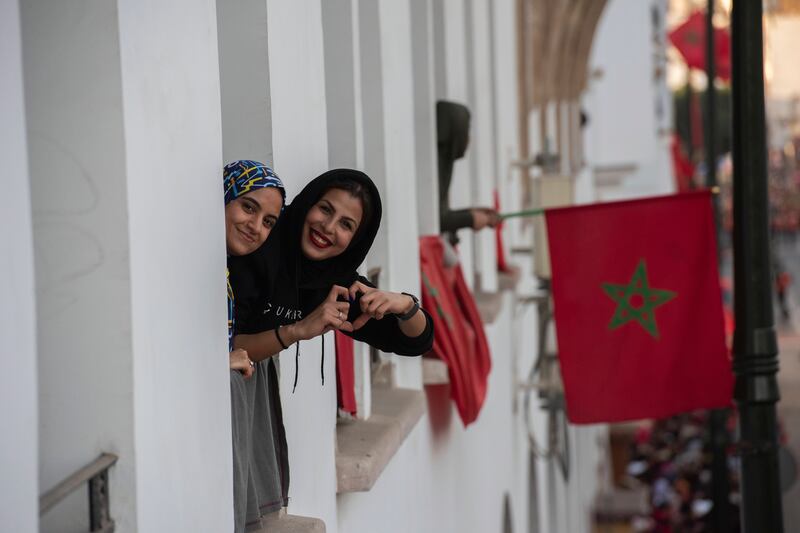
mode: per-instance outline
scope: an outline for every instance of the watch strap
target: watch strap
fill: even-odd
[[[415,316],[417,312],[420,308],[419,301],[417,297],[411,294],[403,292],[402,294],[410,297],[414,303],[412,307],[408,312],[401,314],[395,314],[396,318],[401,321],[406,321],[410,319]]]

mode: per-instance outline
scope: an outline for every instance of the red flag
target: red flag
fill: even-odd
[[[569,419],[574,423],[608,422],[661,417],[700,408],[729,407],[733,380],[725,338],[715,236],[710,194],[707,190],[685,194],[548,210],[546,214],[552,271],[552,289],[559,354]]]
[[[705,32],[706,28],[705,13],[701,11],[695,11],[680,25],[669,33],[669,39],[682,55],[690,68],[705,71],[706,65]],[[719,78],[726,81],[730,79],[731,73],[731,45],[729,32],[723,28],[714,28],[715,61],[716,73]]]
[[[464,425],[468,425],[477,419],[486,395],[488,378],[491,367],[490,354],[481,319],[472,296],[465,282],[460,266],[445,266],[443,246],[440,236],[426,236],[420,238],[420,256],[422,284],[422,305],[434,315],[436,326],[433,348],[433,353],[447,364],[452,397]]]
[[[354,339],[335,330],[336,366],[337,388],[337,402],[340,409],[355,416],[357,410],[357,406],[355,397],[354,368]]]
[[[671,151],[674,176],[678,192],[687,192],[692,189],[692,182],[694,177],[695,167],[682,148],[680,139],[677,134],[673,134],[671,141]]]

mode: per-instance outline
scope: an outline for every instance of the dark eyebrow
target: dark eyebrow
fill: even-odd
[[[251,197],[246,196],[241,199],[244,201],[246,200],[252,202],[257,206],[260,211],[261,207],[261,204],[256,200],[252,197]]]
[[[320,203],[324,202],[329,208],[335,212],[336,212],[336,210],[334,206],[327,200],[321,197],[320,202]],[[357,222],[353,218],[346,216],[343,215],[341,219],[350,221],[353,225],[357,225]]]

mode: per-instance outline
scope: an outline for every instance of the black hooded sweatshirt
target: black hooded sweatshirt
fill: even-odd
[[[436,105],[439,185],[439,198],[440,228],[443,233],[453,234],[459,229],[473,226],[473,217],[470,209],[450,210],[449,193],[452,177],[454,162],[464,156],[469,140],[470,114],[466,107],[457,103],[446,101],[438,101]]]

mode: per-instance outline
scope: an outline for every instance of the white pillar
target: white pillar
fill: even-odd
[[[229,376],[227,370],[223,278],[225,270],[222,190],[221,186],[222,146],[216,11],[213,0],[119,0],[119,30],[124,123],[125,163],[128,217],[131,332],[136,466],[137,520],[138,531],[186,530],[205,531],[228,531],[233,523]]]
[[[0,66],[4,74],[0,77],[0,127],[0,158],[7,163],[2,176],[2,191],[0,195],[0,226],[7,230],[0,232],[0,279],[2,283],[0,302],[0,338],[4,339],[3,355],[0,359],[0,406],[0,425],[3,429],[3,436],[0,440],[0,512],[0,530],[27,533],[38,531],[37,391],[36,336],[33,243],[24,105],[20,22],[18,1],[0,2]]]
[[[493,25],[494,57],[494,104],[496,129],[495,133],[496,171],[499,187],[501,211],[514,211],[522,209],[522,190],[521,173],[518,167],[512,166],[512,162],[520,158],[519,135],[519,106],[517,61],[516,4],[515,0],[496,0],[491,3]],[[504,243],[508,249],[520,240],[521,219],[510,219],[505,224]]]
[[[420,276],[417,214],[414,89],[412,59],[411,55],[413,38],[409,0],[380,0],[379,5],[382,64],[382,98],[384,125],[386,178],[384,200],[384,221],[388,243],[388,272],[386,288],[390,291],[419,293],[421,285]],[[422,388],[421,364],[418,358],[395,357],[397,384],[402,387]]]
[[[467,24],[468,62],[471,75],[468,81],[472,119],[470,138],[473,204],[482,207],[493,207],[493,194],[498,182],[496,171],[494,89],[493,82],[495,77],[493,52],[491,6],[489,0],[471,0],[467,5]],[[476,269],[480,273],[481,289],[488,292],[496,291],[498,286],[495,233],[489,228],[473,234],[476,248]]]
[[[469,80],[467,64],[468,59],[466,35],[467,27],[465,5],[461,0],[440,0],[434,3],[434,32],[436,83],[436,100],[447,100],[469,105]],[[475,150],[474,146],[469,146],[464,158],[455,162],[449,196],[451,208],[456,209],[473,206],[472,184],[470,177],[470,160]],[[467,285],[472,289],[474,282],[474,251],[472,235],[472,229],[459,230],[459,256]],[[474,132],[474,110],[471,109],[472,119],[472,128]]]
[[[414,123],[417,184],[417,199],[419,230],[421,235],[433,235],[439,232],[437,141],[436,134],[434,44],[433,4],[432,0],[412,0],[410,4],[411,10],[411,22],[414,95]]]
[[[364,168],[363,104],[361,94],[361,50],[359,26],[359,11],[357,0],[328,0],[322,3],[326,92],[327,128],[329,162],[330,168]],[[357,342],[354,355],[354,385],[358,419],[368,419],[371,415],[371,355],[369,346]]]
[[[309,181],[329,168],[327,125],[326,81],[321,0],[293,0],[267,3],[268,40],[274,160],[276,169],[287,185],[287,192],[290,199]],[[296,392],[292,395],[292,384],[295,370],[294,345],[280,357],[282,405],[287,435],[291,473],[289,513],[317,517],[325,521],[328,533],[336,533],[336,476],[334,456],[335,444],[336,381],[333,335],[329,333],[322,339],[316,338],[300,343],[299,380]],[[321,342],[325,342],[325,386],[320,385]]]

